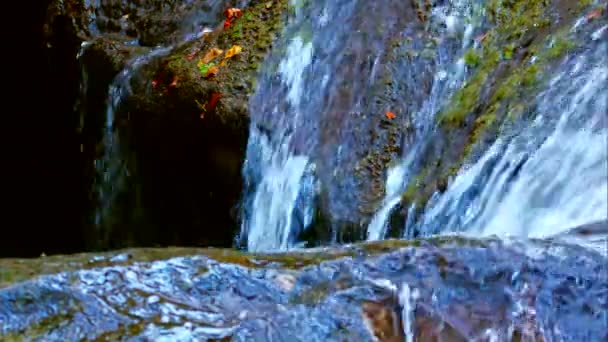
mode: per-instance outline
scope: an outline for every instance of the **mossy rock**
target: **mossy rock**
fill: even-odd
[[[242,196],[242,163],[245,158],[249,127],[248,99],[253,92],[259,65],[272,47],[273,42],[288,19],[287,0],[279,1],[255,1],[242,10],[242,16],[225,29],[222,24],[214,31],[174,49],[166,55],[149,59],[130,79],[131,92],[115,113],[124,146],[128,146],[127,166],[138,189],[131,194],[138,207],[145,208],[143,216],[152,218],[142,238],[176,245],[231,247],[238,227],[236,208]],[[211,49],[220,49],[222,53],[206,63],[200,61]],[[211,63],[219,68],[214,76],[205,73]],[[228,50],[238,46],[241,52],[227,58]]]
[[[287,19],[287,1],[256,1],[243,11],[243,15],[237,19],[227,28],[220,27],[215,31],[205,35],[201,39],[193,41],[177,49],[160,62],[160,67],[156,71],[154,79],[158,83],[151,96],[165,98],[167,102],[184,102],[183,106],[187,106],[196,110],[201,120],[218,120],[221,124],[231,126],[237,129],[246,129],[248,121],[247,105],[248,97],[253,92],[258,68]],[[214,76],[205,77],[209,67],[202,69],[200,61],[210,50],[216,48],[224,52],[206,64],[219,67],[218,73]],[[241,53],[226,59],[226,52],[234,46],[241,47]],[[220,94],[216,104],[211,106],[209,102],[213,93]]]
[[[493,0],[485,4],[489,29],[479,33],[479,47],[465,52],[464,60],[469,70],[469,76],[461,88],[438,115],[439,131],[424,154],[421,166],[403,194],[402,203],[405,209],[415,203],[418,216],[433,193],[445,191],[449,182],[465,163],[474,163],[496,139],[502,126],[510,120],[516,120],[532,110],[533,98],[557,61],[575,48],[577,39],[568,29],[583,11],[588,9],[589,3],[572,4],[562,0],[545,1]]]

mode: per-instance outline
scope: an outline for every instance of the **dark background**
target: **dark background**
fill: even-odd
[[[72,109],[78,89],[78,70],[74,57],[77,50],[77,42],[63,41],[52,42],[56,48],[48,49],[43,42],[43,25],[48,1],[13,1],[9,6],[19,6],[4,10],[3,23],[6,40],[2,43],[4,56],[3,101],[1,136],[2,165],[0,169],[0,192],[3,198],[0,202],[0,256],[37,256],[43,253],[67,253],[81,250],[84,243],[83,228],[85,213],[88,205],[84,171],[84,160],[80,152],[80,138],[77,132],[78,118]]]

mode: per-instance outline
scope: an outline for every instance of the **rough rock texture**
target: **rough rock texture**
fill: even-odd
[[[131,250],[95,255],[58,256],[32,260],[1,260],[0,265],[0,339],[11,340],[26,338],[36,341],[82,340],[123,341],[167,340],[173,341],[206,340],[238,341],[263,340],[291,341],[304,338],[308,341],[403,341],[407,333],[417,340],[435,339],[452,341],[481,340],[602,340],[608,337],[603,313],[607,310],[606,257],[581,248],[538,241],[525,243],[448,238],[411,242],[390,241],[286,254],[252,255],[222,249],[167,249]]]

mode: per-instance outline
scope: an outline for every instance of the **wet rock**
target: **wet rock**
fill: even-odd
[[[407,335],[416,340],[435,338],[456,341],[497,338],[503,340],[527,336],[564,340],[601,340],[607,337],[602,314],[608,307],[605,288],[606,257],[585,249],[543,241],[529,242],[490,240],[469,240],[454,237],[419,241],[388,241],[337,248],[264,255],[251,255],[235,251],[207,249],[167,249],[129,250],[133,258],[127,263],[90,263],[98,255],[53,256],[42,259],[0,260],[0,271],[18,270],[18,264],[34,271],[50,265],[47,275],[32,274],[0,285],[0,338],[9,340],[17,337],[37,340],[106,339],[116,340],[179,339],[247,341],[252,339],[290,341],[303,336],[312,341],[402,341]],[[277,276],[288,274],[293,287],[289,292],[276,282]],[[297,261],[309,264],[295,269],[286,269]],[[124,252],[102,254],[106,261]]]
[[[404,341],[403,329],[400,315],[394,310],[379,303],[371,302],[364,302],[362,306],[362,312],[363,320],[373,336],[377,339],[378,342],[391,342]]]

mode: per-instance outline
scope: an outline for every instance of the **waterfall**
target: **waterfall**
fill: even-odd
[[[293,218],[300,192],[300,187],[309,163],[307,155],[294,155],[290,147],[300,112],[299,104],[303,94],[303,75],[312,61],[312,44],[303,42],[297,35],[289,43],[286,54],[279,65],[278,72],[283,83],[287,88],[286,99],[292,110],[283,114],[284,123],[271,139],[258,129],[258,123],[252,120],[244,170],[244,177],[247,182],[256,184],[249,216],[244,218],[241,232],[246,234],[248,251],[284,250],[290,247],[293,241]],[[278,105],[271,109],[276,113],[279,109]]]
[[[319,191],[318,168],[317,160],[322,132],[322,121],[327,115],[327,101],[333,100],[332,95],[339,86],[335,80],[336,68],[343,63],[344,51],[351,33],[348,24],[358,0],[315,1],[292,1],[295,10],[279,39],[273,43],[273,49],[264,64],[257,79],[257,87],[249,102],[251,121],[247,150],[242,172],[245,183],[244,196],[241,206],[241,223],[240,242],[252,251],[284,250],[299,245],[298,237],[312,222]]]
[[[506,235],[541,238],[556,235],[576,226],[608,219],[608,152],[606,148],[608,132],[606,116],[608,109],[608,65],[606,57],[608,43],[600,38],[602,33],[595,32],[589,36],[590,43],[574,57],[566,58],[545,88],[536,98],[536,115],[532,123],[521,127],[519,131],[503,134],[476,164],[462,170],[444,194],[427,206],[424,216],[417,225],[417,229],[426,235],[444,231],[446,227],[475,236]]]

